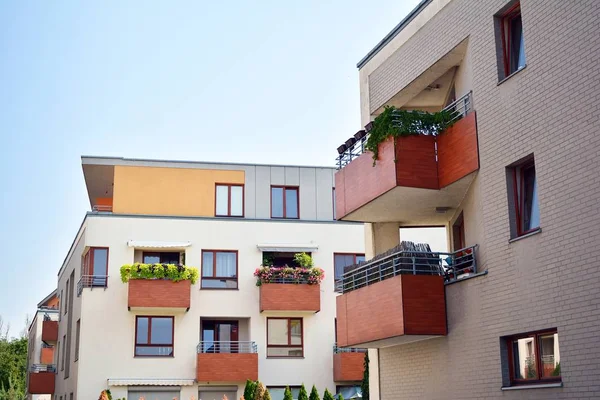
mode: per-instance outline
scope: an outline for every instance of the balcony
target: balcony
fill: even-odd
[[[205,341],[198,344],[197,349],[197,381],[202,383],[235,382],[244,382],[248,379],[255,381],[258,379],[258,360],[257,347],[255,343],[250,341]]]
[[[55,382],[56,370],[54,365],[43,365],[37,364],[31,366],[29,373],[28,392],[31,394],[53,394],[55,390]]]
[[[268,283],[262,283],[260,286],[260,312],[271,311],[295,311],[312,313],[316,313],[320,311],[320,284],[310,284],[296,280],[290,279],[278,279]]]
[[[406,224],[430,225],[447,223],[449,216],[442,211],[458,207],[469,187],[479,166],[476,120],[476,115],[472,107],[472,97],[470,92],[445,108],[455,114],[455,123],[438,136],[419,135],[391,138],[379,145],[379,157],[374,167],[372,153],[363,149],[369,134],[362,130],[338,148],[337,169],[335,177],[336,197],[336,218],[351,221],[378,222],[401,221]]]
[[[44,314],[42,325],[42,341],[49,345],[55,345],[58,339],[58,313],[53,314]]]
[[[352,348],[341,348],[334,345],[334,356],[333,360],[334,378],[334,382],[353,382],[362,381],[364,373],[364,362],[366,349]]]
[[[476,246],[460,250],[453,253],[440,253],[428,251],[419,245],[409,249],[404,241],[400,246],[365,263],[355,266],[348,267],[342,278],[342,295],[337,298],[337,331],[338,345],[344,347],[352,346],[374,348],[396,345],[447,335],[446,316],[445,291],[444,285],[477,275]]]
[[[84,288],[91,288],[89,289],[97,288],[101,288],[106,289],[108,281],[108,276],[104,275],[82,275],[77,285],[77,296],[81,296]]]
[[[42,346],[40,356],[40,363],[43,364],[52,364],[52,363],[54,359],[54,347],[50,345],[43,343],[42,342]]]
[[[128,283],[128,309],[134,311],[138,310],[159,309],[165,309],[183,311],[188,311],[190,307],[191,287],[191,280],[183,280],[175,282],[167,279],[130,279]]]

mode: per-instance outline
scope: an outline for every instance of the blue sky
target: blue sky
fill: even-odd
[[[35,305],[56,286],[56,274],[84,215],[89,208],[80,163],[81,154],[167,159],[332,165],[339,144],[360,128],[358,74],[355,64],[417,4],[419,0],[366,2],[353,0],[313,1],[242,1],[224,2],[188,1],[116,1],[81,2],[41,1],[0,1],[0,238],[5,256],[0,277],[0,315],[12,324],[11,333],[16,336],[23,327],[25,315],[35,312]]]

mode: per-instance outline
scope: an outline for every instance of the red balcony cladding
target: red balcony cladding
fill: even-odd
[[[40,359],[40,363],[46,365],[53,364],[54,360],[54,347],[43,347],[42,349],[41,347]]]
[[[320,311],[320,285],[299,284],[287,283],[263,283],[260,287],[260,311],[302,311],[315,313]]]
[[[190,305],[191,287],[191,282],[186,280],[175,282],[169,280],[153,279],[133,279],[128,282],[128,309],[150,308],[189,309]]]
[[[339,346],[344,347],[350,346],[357,347],[380,347],[381,343],[375,342],[394,339],[394,344],[418,340],[420,336],[438,336],[447,334],[446,321],[445,292],[443,278],[439,276],[413,275],[400,275],[389,279],[345,293],[337,298],[337,341]]]
[[[52,321],[48,320],[42,322],[42,341],[48,343],[56,342],[58,339],[58,321]]]
[[[345,382],[360,381],[363,379],[364,369],[364,363],[365,353],[353,352],[349,352],[345,353],[343,352],[334,354],[334,382]]]
[[[55,380],[56,374],[53,372],[30,372],[29,375],[28,389],[30,394],[53,394],[55,390]]]
[[[199,353],[197,356],[197,380],[199,383],[214,382],[244,382],[248,379],[255,381],[258,379],[258,353]]]
[[[374,167],[371,152],[366,152],[335,173],[336,201],[336,218],[341,219],[397,186],[438,190],[453,183],[479,168],[479,163],[476,122],[476,112],[471,112],[438,136],[408,136],[395,139],[390,138],[379,145],[379,157]],[[437,161],[436,158],[436,143],[437,145]]]

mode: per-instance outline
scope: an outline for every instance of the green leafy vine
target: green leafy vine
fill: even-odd
[[[379,145],[390,137],[396,138],[398,137],[418,135],[432,135],[436,136],[453,124],[453,120],[456,112],[445,110],[433,113],[418,111],[410,111],[398,109],[392,106],[386,106],[383,112],[372,121],[372,125],[365,145],[365,149],[373,153],[373,166],[378,159]]]
[[[199,273],[197,268],[180,265],[170,264],[150,264],[136,263],[132,265],[123,265],[120,270],[121,279],[124,284],[131,279],[166,279],[175,282],[186,280],[190,280],[192,284],[195,284],[199,277]]]

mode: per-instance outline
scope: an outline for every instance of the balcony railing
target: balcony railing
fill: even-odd
[[[444,282],[448,284],[477,273],[477,261],[476,252],[478,245],[469,247],[450,253],[442,252],[420,251],[419,246],[414,250],[407,250],[401,245],[373,259],[355,266],[347,267],[347,271],[343,276],[341,282],[341,292],[346,293],[402,274],[421,275],[435,275],[444,277]]]
[[[366,353],[368,349],[364,348],[349,348],[351,347],[346,348],[338,347],[337,345],[333,345],[333,350],[334,354],[347,353]]]
[[[338,147],[338,156],[336,159],[336,165],[338,170],[343,168],[365,152],[365,146],[369,136],[370,124],[365,129],[358,132],[352,137],[348,139],[345,143]],[[457,121],[464,117],[473,109],[472,100],[472,93],[471,91],[444,108],[443,111],[450,111],[453,116],[451,120],[453,122]]]
[[[256,343],[253,341],[201,341],[197,347],[197,351],[199,354],[204,353],[256,353],[258,352]]]
[[[84,288],[95,288],[93,287],[102,288],[107,288],[107,283],[108,275],[82,275],[77,285],[77,292],[78,296],[80,296]]]
[[[55,373],[56,371],[56,366],[53,364],[34,364],[30,366],[30,372],[34,373],[47,372],[51,372]]]
[[[58,312],[53,312],[55,313],[44,313],[43,317],[43,321],[58,321]]]
[[[92,207],[92,211],[95,212],[112,212],[112,205],[95,205]]]

